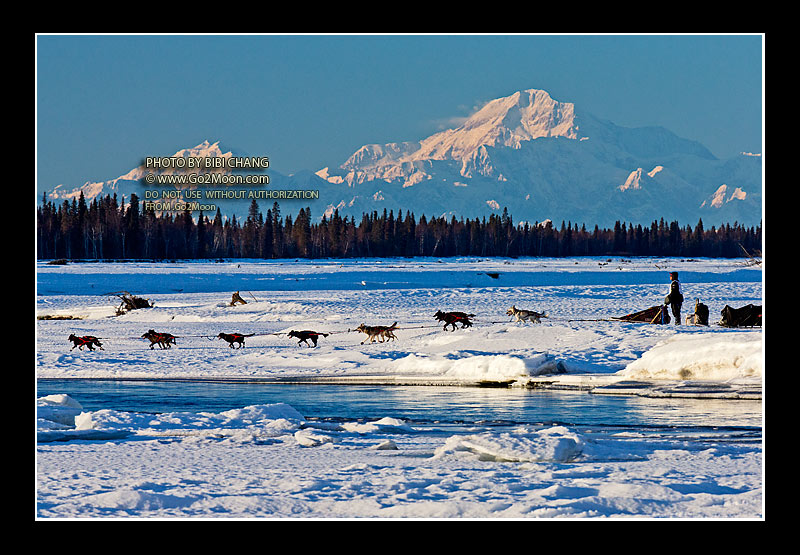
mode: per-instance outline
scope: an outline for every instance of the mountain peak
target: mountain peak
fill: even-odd
[[[212,142],[207,139],[192,148],[187,148],[179,150],[172,156],[177,157],[229,157],[233,154],[229,151],[224,153],[219,141]]]
[[[212,143],[208,140],[205,140],[194,147],[181,149],[174,153],[172,157],[192,158],[215,157],[231,158],[232,152],[225,152],[218,141]],[[111,181],[127,180],[132,181],[136,181],[141,180],[148,172],[157,173],[180,173],[184,171],[179,168],[170,168],[162,170],[147,169],[143,163],[127,173]]]
[[[474,157],[482,146],[520,148],[521,143],[543,137],[563,137],[571,139],[578,139],[578,127],[575,121],[574,104],[556,101],[546,91],[538,89],[527,89],[490,101],[463,122],[460,126],[437,133],[419,142],[390,143],[383,145],[372,144],[363,146],[339,167],[345,170],[357,168],[363,169],[390,164],[428,160],[466,160]]]
[[[422,141],[420,149],[413,153],[409,159],[413,160],[426,159],[464,159],[471,156],[482,146],[520,148],[521,143],[542,137],[563,137],[571,139],[578,139],[578,129],[575,119],[574,104],[554,100],[546,91],[537,89],[527,89],[490,101],[458,127],[438,133]]]

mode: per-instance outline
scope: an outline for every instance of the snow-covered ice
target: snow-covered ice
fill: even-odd
[[[569,259],[394,259],[360,260],[38,264],[36,313],[54,318],[37,320],[36,374],[38,378],[98,378],[254,380],[466,386],[492,381],[516,387],[567,388],[593,393],[728,399],[730,404],[760,401],[764,377],[763,330],[714,326],[724,305],[763,304],[762,273],[735,260],[624,259]],[[563,426],[519,426],[501,431],[475,426],[467,431],[421,429],[394,417],[332,424],[308,419],[289,404],[250,405],[219,413],[197,412],[143,413],[108,409],[85,412],[79,399],[66,392],[37,399],[37,518],[127,517],[280,518],[585,518],[589,517],[764,518],[762,443],[651,434],[644,431],[596,434]],[[683,315],[691,311],[696,297],[709,306],[712,326],[648,325],[607,320],[661,303],[666,291],[668,271],[680,271],[685,298]],[[155,306],[114,317],[115,299],[106,295],[122,289],[152,300]],[[432,316],[438,309],[474,312],[474,327],[445,332]],[[367,336],[353,330],[360,324],[387,325],[397,321],[397,340],[361,345]],[[505,311],[512,305],[548,313],[540,324],[513,323]],[[304,347],[284,334],[294,328],[329,333],[316,348]],[[150,328],[178,336],[172,349],[151,349],[141,335]],[[104,350],[69,349],[68,334],[100,336]],[[216,338],[219,332],[254,333],[239,350]],[[240,291],[247,305],[228,306],[232,292]]]

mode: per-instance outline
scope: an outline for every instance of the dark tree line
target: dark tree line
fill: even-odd
[[[313,223],[310,208],[301,208],[296,216],[283,215],[277,202],[263,214],[254,199],[246,219],[224,218],[218,208],[215,215],[185,212],[158,214],[151,210],[142,210],[136,194],[127,202],[118,202],[116,195],[96,198],[87,204],[82,194],[79,199],[56,204],[45,199],[37,209],[37,257],[42,259],[180,259],[231,258],[315,258],[449,256],[511,257],[522,256],[558,257],[615,255],[627,256],[738,257],[761,250],[762,226],[748,227],[735,223],[705,229],[702,219],[694,226],[681,226],[676,222],[654,221],[648,226],[617,222],[612,229],[591,228],[570,221],[554,226],[549,220],[543,223],[515,225],[506,209],[501,215],[473,219],[415,216],[413,212],[391,211],[364,213],[359,222],[352,216],[341,217],[337,211]]]

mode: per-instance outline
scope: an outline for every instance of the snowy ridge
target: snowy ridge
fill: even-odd
[[[719,208],[728,203],[737,200],[744,200],[747,198],[747,194],[738,187],[728,195],[728,186],[724,184],[717,189],[711,197],[702,203],[701,207],[710,206],[714,208]]]

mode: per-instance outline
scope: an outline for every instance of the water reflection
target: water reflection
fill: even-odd
[[[367,386],[211,383],[144,381],[41,380],[37,384],[37,395],[68,394],[82,404],[86,411],[105,409],[150,412],[219,412],[243,406],[283,402],[291,405],[307,418],[356,420],[392,417],[418,423],[541,424],[561,424],[578,426],[685,427],[762,427],[762,406],[761,401],[709,399],[646,398],[628,395],[593,395],[586,392],[462,387],[400,386]]]

